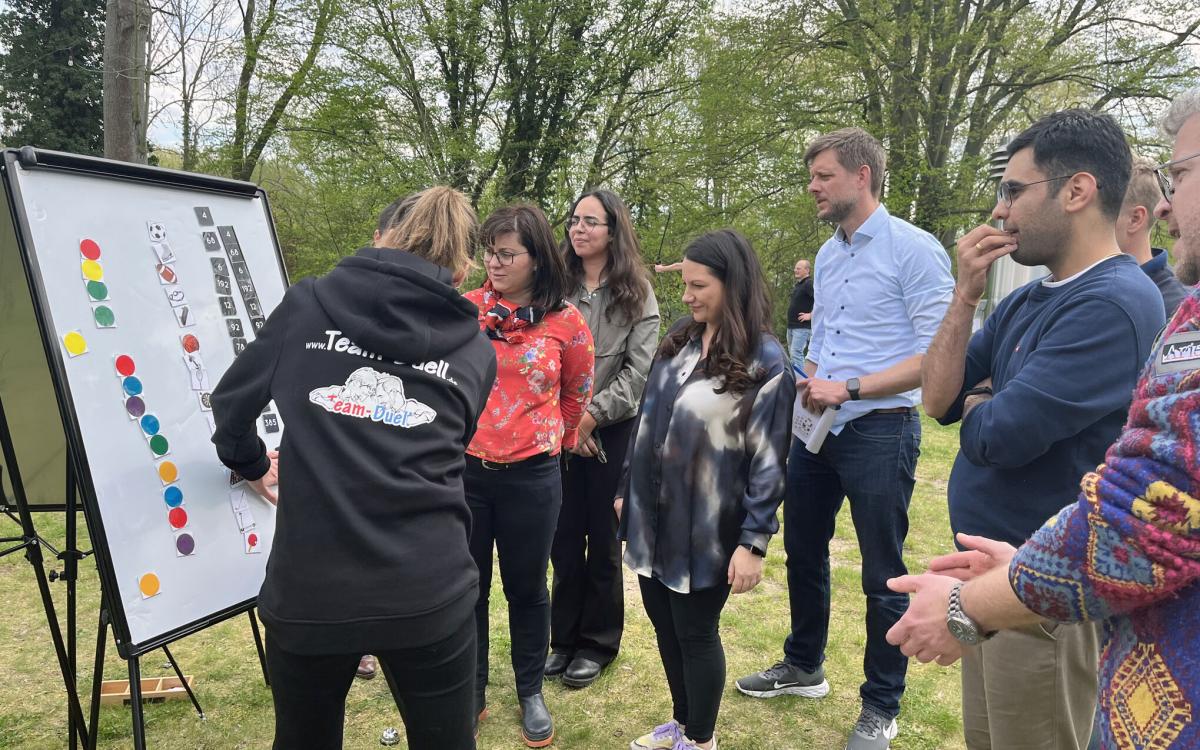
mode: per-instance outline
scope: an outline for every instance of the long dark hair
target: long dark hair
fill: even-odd
[[[619,310],[627,322],[631,323],[640,319],[647,298],[650,292],[648,276],[642,264],[640,244],[633,226],[629,210],[619,196],[609,190],[600,189],[583,194],[574,201],[568,216],[573,216],[579,202],[588,197],[596,198],[604,208],[610,236],[604,277],[611,293],[612,304],[606,311],[606,316],[611,322],[613,310]],[[561,246],[569,277],[575,290],[583,283],[585,273],[581,259],[575,254],[568,229]]]
[[[514,204],[496,209],[485,221],[480,230],[480,239],[483,247],[490,247],[501,234],[516,233],[521,244],[528,251],[535,266],[530,305],[552,311],[562,309],[565,305],[565,298],[570,288],[565,264],[555,242],[552,229],[541,208],[530,204]]]
[[[704,234],[692,241],[683,254],[686,259],[706,266],[724,285],[724,296],[716,333],[710,342],[705,372],[710,376],[722,378],[723,384],[716,392],[732,391],[739,394],[761,381],[765,374],[757,369],[751,373],[747,364],[754,358],[771,317],[771,305],[761,267],[749,241],[740,233],[731,229],[722,229]],[[659,349],[659,356],[670,358],[704,330],[704,325],[693,320],[664,337]]]

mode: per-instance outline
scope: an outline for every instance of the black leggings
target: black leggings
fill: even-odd
[[[475,646],[475,618],[469,617],[444,640],[427,646],[391,651],[374,651],[384,671],[406,727],[407,745],[410,750],[473,750]],[[266,658],[275,709],[275,731],[274,750],[337,750],[342,748],[345,703],[361,654],[311,655],[294,654],[280,649],[267,629]]]
[[[720,615],[730,593],[730,586],[725,584],[685,594],[672,591],[656,579],[638,576],[644,607],[655,629],[659,649],[673,702],[673,719],[686,726],[686,737],[697,743],[708,742],[713,736],[726,674],[725,657],[719,634]]]

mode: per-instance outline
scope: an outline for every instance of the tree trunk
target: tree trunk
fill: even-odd
[[[149,7],[145,0],[107,0],[104,46],[103,96],[104,154],[107,158],[131,162],[146,163],[146,113],[147,91],[146,62],[148,50]]]

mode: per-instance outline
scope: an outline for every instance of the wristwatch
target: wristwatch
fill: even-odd
[[[749,543],[741,543],[738,545],[746,549],[756,556],[761,557],[765,557],[766,552],[762,550],[753,544]]]
[[[846,382],[845,386],[852,401],[856,401],[860,400],[860,381],[858,377],[851,377]]]
[[[954,638],[965,645],[973,646],[978,645],[993,636],[995,631],[986,633],[982,632],[977,624],[962,609],[960,592],[965,583],[959,582],[950,591],[947,619],[947,626],[949,631]]]

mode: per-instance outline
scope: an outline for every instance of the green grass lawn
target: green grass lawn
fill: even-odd
[[[826,669],[833,691],[820,702],[790,696],[762,702],[738,694],[732,681],[777,660],[789,625],[782,540],[772,543],[763,583],[750,594],[732,597],[723,615],[722,634],[728,661],[728,680],[716,733],[721,747],[733,750],[840,748],[858,712],[864,642],[864,603],[859,580],[860,562],[848,509],[843,509],[833,549],[833,616]],[[187,700],[147,705],[145,712],[149,747],[210,748],[269,748],[274,727],[270,691],[264,686],[247,619],[242,615],[170,646],[186,673],[192,675],[207,718],[201,722]],[[66,745],[65,696],[32,572],[20,554],[0,558],[0,677],[0,748],[60,748]],[[634,577],[626,571],[626,632],[621,656],[591,688],[575,691],[548,682],[545,696],[558,724],[555,747],[566,749],[626,748],[630,740],[670,717],[670,701],[650,624],[641,606]],[[957,429],[941,428],[926,418],[906,556],[911,569],[919,571],[930,557],[947,551],[951,544],[945,500],[946,482],[957,446]],[[912,662],[895,749],[906,750],[961,748],[958,671]],[[502,596],[496,574],[493,594],[490,717],[482,726],[478,744],[481,750],[521,747]],[[346,748],[377,748],[381,729],[400,722],[383,678],[355,683],[347,700]],[[94,567],[83,565],[80,583],[80,664],[89,677],[80,683],[87,694],[95,635],[98,584]],[[131,747],[129,707],[105,706],[101,712],[100,747]],[[167,675],[171,671],[160,651],[142,658],[143,676]],[[127,678],[126,667],[109,642],[106,678]],[[61,526],[46,515],[38,529],[55,545],[62,540]],[[0,537],[20,531],[6,519],[0,519]],[[58,607],[63,608],[63,583],[54,583]]]

